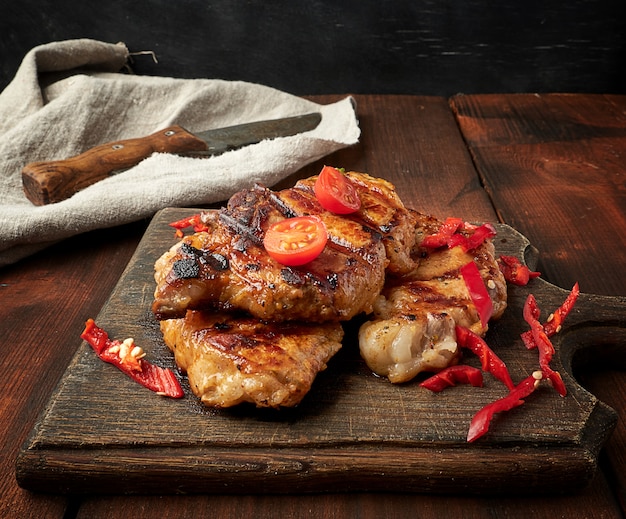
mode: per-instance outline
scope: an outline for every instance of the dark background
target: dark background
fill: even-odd
[[[147,0],[136,2],[125,0],[23,0],[19,2],[4,2],[0,23],[0,89],[4,88],[14,75],[25,53],[34,46],[52,41],[86,37],[114,43],[123,40],[132,52],[154,51],[158,64],[148,55],[135,55],[133,65],[135,73],[186,78],[217,78],[258,82],[298,95],[333,93],[379,93],[420,94],[449,96],[458,93],[545,92],[626,93],[626,0],[476,0],[418,1],[364,0],[349,1],[299,0]]]

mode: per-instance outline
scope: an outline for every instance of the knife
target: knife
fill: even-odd
[[[77,192],[111,175],[132,167],[155,152],[201,157],[217,155],[268,139],[289,136],[312,130],[317,127],[321,120],[321,114],[316,112],[292,117],[248,123],[200,132],[192,133],[177,125],[171,126],[145,137],[117,141],[96,146],[74,157],[63,160],[33,162],[25,166],[22,171],[22,182],[25,195],[34,204],[40,206],[65,200]]]

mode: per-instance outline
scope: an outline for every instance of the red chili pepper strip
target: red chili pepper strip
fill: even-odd
[[[459,271],[464,281],[469,293],[479,315],[482,326],[486,329],[489,321],[493,313],[493,304],[479,270],[474,262],[471,261],[460,268]]]
[[[496,229],[489,223],[483,224],[477,227],[463,222],[461,218],[448,217],[435,234],[425,237],[421,245],[428,248],[437,248],[445,246],[451,248],[459,246],[466,252],[477,248],[488,239],[496,235]],[[471,235],[467,236],[458,232],[461,228],[473,231]]]
[[[109,339],[107,332],[97,326],[93,319],[88,319],[84,330],[81,335],[82,339],[89,343],[100,359],[114,365],[135,381],[160,395],[179,399],[185,395],[179,382],[172,371],[152,364],[142,358],[143,352],[139,349],[134,349],[127,344],[114,340]]]
[[[203,232],[208,231],[208,226],[202,222],[201,218],[201,214],[195,214],[188,217],[183,218],[177,221],[169,223],[169,226],[176,228],[176,236],[180,238],[183,236],[182,230],[192,226],[194,232]]]
[[[561,330],[562,324],[569,313],[575,304],[579,295],[579,284],[575,282],[575,284],[567,297],[561,306],[554,311],[543,326],[545,332],[548,337],[551,337]],[[534,349],[536,344],[532,337],[532,331],[529,330],[520,335],[525,345],[529,349]],[[538,320],[539,315],[535,316]]]
[[[434,392],[439,392],[448,387],[457,385],[458,383],[470,384],[475,387],[482,387],[483,383],[483,379],[482,372],[478,369],[474,367],[466,365],[454,365],[446,368],[430,377],[419,384],[422,387],[430,390]]]
[[[473,233],[469,237],[458,233],[451,236],[448,242],[448,247],[452,248],[459,245],[463,250],[465,252],[476,249],[488,239],[496,235],[496,231],[492,224],[485,223],[475,229]]]
[[[457,342],[459,346],[470,350],[479,357],[483,371],[489,372],[497,379],[504,383],[507,388],[512,389],[515,387],[505,363],[498,357],[482,338],[467,328],[456,325],[455,327]]]
[[[439,248],[447,245],[450,238],[462,227],[464,222],[461,218],[449,217],[443,222],[437,233],[425,237],[421,244],[423,247],[432,248]]]
[[[530,294],[525,302],[523,314],[524,318],[531,328],[532,339],[539,352],[539,363],[543,373],[544,378],[549,379],[553,386],[561,396],[566,396],[567,392],[566,388],[559,373],[553,370],[549,365],[555,352],[554,347],[547,335],[544,328],[538,320],[539,310],[534,296]]]
[[[471,421],[467,437],[467,442],[472,442],[485,434],[488,430],[494,414],[507,411],[519,406],[525,403],[523,399],[529,396],[538,386],[542,376],[541,372],[537,371],[523,380],[510,391],[508,395],[492,402],[486,405],[477,412]]]
[[[525,302],[523,309],[523,315],[524,319],[531,327],[530,333],[532,338],[533,346],[538,347],[541,341],[544,348],[552,355],[554,354],[554,347],[547,336],[543,327],[538,319],[541,313],[535,298],[532,294],[529,294]]]
[[[513,284],[520,286],[526,286],[531,279],[538,278],[541,274],[540,272],[532,271],[525,265],[523,265],[519,259],[513,256],[501,255],[498,260],[499,267],[507,282]]]
[[[555,310],[544,325],[544,329],[549,337],[557,333],[561,330],[562,323],[570,312],[576,302],[580,292],[578,283],[575,283],[569,294],[561,306]]]

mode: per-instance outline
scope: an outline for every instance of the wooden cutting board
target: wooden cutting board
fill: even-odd
[[[465,441],[471,417],[485,404],[505,395],[505,387],[486,374],[484,387],[457,386],[436,394],[418,387],[419,380],[398,386],[373,375],[360,358],[356,338],[357,322],[347,324],[343,350],[333,358],[298,408],[275,411],[243,406],[219,411],[204,408],[190,391],[184,376],[180,378],[187,395],[179,401],[160,397],[137,385],[112,366],[100,361],[88,345],[77,338],[78,350],[16,461],[16,476],[20,485],[30,490],[59,493],[263,493],[336,491],[382,491],[478,493],[548,493],[573,491],[585,486],[596,472],[599,451],[616,424],[616,413],[578,385],[572,374],[579,363],[587,363],[608,350],[620,351],[626,341],[626,298],[582,294],[563,331],[553,339],[557,351],[552,366],[562,373],[569,394],[564,398],[544,384],[522,406],[496,417],[488,434],[471,445]],[[166,224],[194,212],[189,209],[165,209],[156,215],[122,277],[95,321],[114,338],[134,337],[154,363],[173,368],[173,357],[165,345],[151,312],[154,260],[175,242],[173,229]],[[564,300],[568,292],[536,278],[526,287],[509,287],[509,306],[503,318],[492,326],[486,341],[507,364],[516,383],[537,368],[537,352],[525,350],[518,335],[527,328],[521,314],[525,298],[532,291],[546,315]],[[537,251],[513,228],[498,224],[497,253],[524,257],[531,268],[536,264]],[[477,359],[469,353],[464,362],[479,366]]]

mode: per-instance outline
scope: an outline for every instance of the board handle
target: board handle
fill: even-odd
[[[77,192],[119,171],[131,168],[155,152],[170,153],[178,153],[206,151],[207,147],[205,142],[179,126],[174,125],[144,137],[111,142],[94,147],[77,156],[63,160],[34,162],[26,165],[22,171],[22,182],[25,195],[34,204],[39,206],[59,202],[68,198]]]
[[[606,296],[581,293],[571,314],[566,319],[561,341],[560,354],[564,368],[571,374],[579,368],[587,368],[595,366],[610,366],[620,370],[626,368],[626,296]]]

